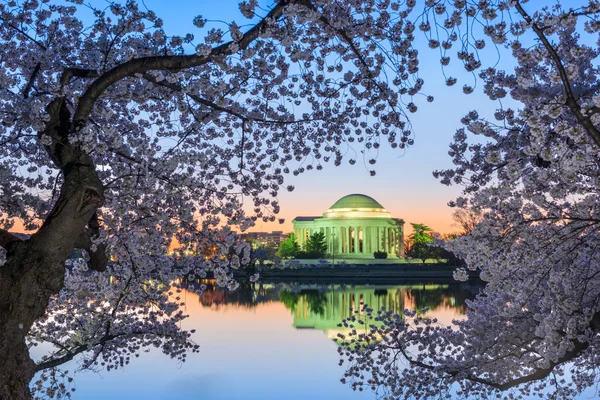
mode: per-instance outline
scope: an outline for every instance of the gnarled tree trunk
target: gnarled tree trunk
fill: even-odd
[[[29,352],[25,342],[25,336],[35,321],[43,315],[45,311],[51,296],[59,291],[63,287],[64,261],[50,260],[45,252],[35,248],[35,245],[28,242],[17,242],[9,248],[9,256],[7,261],[0,269],[0,329],[2,333],[0,340],[0,359],[3,363],[0,367],[0,400],[30,399],[29,383],[35,374],[36,366],[29,356]]]
[[[48,152],[64,175],[59,198],[41,228],[27,240],[20,240],[4,231],[1,244],[7,251],[6,263],[0,267],[0,360],[0,400],[17,400],[31,398],[29,384],[36,371],[36,366],[30,357],[25,341],[26,335],[36,320],[43,316],[52,296],[57,294],[64,287],[64,265],[72,250],[86,232],[86,226],[96,223],[95,214],[104,201],[103,187],[97,175],[91,158],[77,147],[69,144],[67,139],[70,126],[70,116],[63,102],[59,100],[49,106],[48,111],[52,117],[45,132],[53,138],[53,145],[48,147]]]

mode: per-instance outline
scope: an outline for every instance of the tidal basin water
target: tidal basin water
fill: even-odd
[[[200,354],[189,354],[187,363],[179,364],[157,350],[143,354],[122,370],[98,373],[88,372],[74,374],[76,388],[73,399],[122,399],[283,400],[343,400],[376,399],[372,392],[353,392],[349,386],[339,383],[345,369],[338,366],[337,346],[333,339],[341,329],[336,325],[353,312],[360,313],[360,305],[364,303],[376,309],[382,306],[400,312],[405,309],[430,307],[429,315],[437,317],[442,323],[450,323],[452,319],[464,318],[466,298],[472,298],[479,287],[473,284],[409,282],[382,285],[338,284],[319,285],[304,283],[275,283],[263,282],[242,287],[233,293],[214,288],[208,281],[209,289],[201,297],[188,290],[180,296],[185,300],[187,313],[190,317],[182,324],[185,329],[197,329],[192,338],[200,347]]]

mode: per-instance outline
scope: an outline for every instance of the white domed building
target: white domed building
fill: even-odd
[[[317,232],[324,233],[328,248],[328,256],[344,258],[367,258],[374,259],[374,251],[387,252],[389,258],[398,258],[404,256],[404,220],[397,218],[392,218],[391,214],[376,200],[366,195],[360,194],[350,194],[338,200],[320,217],[313,217],[299,216],[292,221],[296,238],[300,247],[304,248],[309,236]]]

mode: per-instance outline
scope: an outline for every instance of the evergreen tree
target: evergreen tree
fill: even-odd
[[[324,233],[320,232],[316,232],[311,235],[308,240],[306,246],[307,253],[315,258],[321,258],[326,254],[327,250],[327,245]]]
[[[425,244],[433,242],[432,229],[424,224],[415,223],[411,223],[414,231],[409,235],[409,239],[410,239],[413,246],[417,244]]]
[[[296,242],[296,238],[295,234],[291,233],[285,240],[280,243],[278,254],[279,258],[291,258],[295,257],[300,249],[298,243]]]
[[[407,255],[410,257],[420,259],[425,263],[426,260],[430,258],[437,258],[439,253],[439,249],[431,246],[430,244],[433,243],[432,229],[424,224],[412,223],[413,233],[409,235],[410,245],[407,251]]]

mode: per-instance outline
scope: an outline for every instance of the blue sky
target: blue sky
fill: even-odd
[[[452,167],[451,159],[447,154],[448,146],[456,129],[461,127],[460,118],[469,111],[475,109],[482,115],[491,115],[499,104],[488,99],[476,88],[475,93],[467,96],[462,93],[463,84],[473,84],[473,76],[463,71],[459,64],[450,67],[451,75],[459,77],[459,81],[454,87],[446,87],[437,52],[423,48],[421,52],[420,76],[425,80],[424,92],[435,97],[434,103],[420,102],[418,112],[410,115],[415,134],[415,144],[406,151],[393,150],[382,145],[376,165],[377,176],[371,178],[367,169],[359,159],[354,167],[345,162],[339,168],[327,163],[322,171],[309,171],[296,177],[290,175],[285,184],[295,185],[296,190],[290,193],[282,191],[279,197],[281,208],[280,217],[287,219],[284,225],[260,223],[252,230],[291,230],[291,220],[297,215],[320,215],[339,198],[351,193],[361,193],[369,195],[376,199],[396,217],[404,218],[407,222],[425,223],[437,231],[445,233],[453,231],[451,216],[452,210],[446,204],[460,194],[460,188],[442,186],[432,175],[432,170]],[[249,23],[237,9],[238,0],[204,1],[174,0],[145,0],[144,4],[164,20],[164,28],[168,35],[194,33],[199,40],[203,33],[191,24],[195,15],[201,15],[210,21],[207,27],[225,27],[220,21],[236,21],[240,25]],[[495,61],[495,49],[488,49],[486,55]]]

